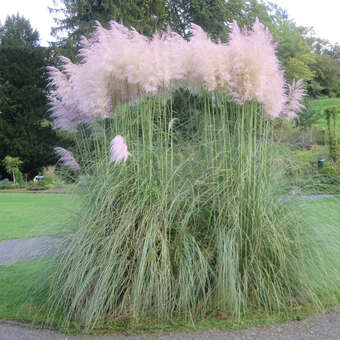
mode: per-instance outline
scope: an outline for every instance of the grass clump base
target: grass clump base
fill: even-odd
[[[311,314],[313,311],[305,308],[297,308],[290,311],[283,311],[276,313],[261,313],[254,310],[247,314],[242,315],[241,319],[236,320],[229,315],[220,313],[208,315],[205,318],[193,320],[176,319],[166,320],[158,320],[149,318],[140,320],[122,319],[112,320],[105,324],[97,324],[95,328],[90,329],[84,329],[84,325],[72,321],[67,328],[62,328],[58,322],[58,315],[54,320],[50,320],[49,326],[44,325],[43,327],[55,330],[69,334],[105,334],[114,331],[128,335],[132,335],[142,333],[152,333],[177,331],[186,332],[194,332],[206,330],[214,328],[223,330],[238,329],[257,326],[266,326],[280,322],[291,320],[299,320],[304,318]],[[41,286],[41,273],[46,274],[54,270],[48,260],[38,260],[34,261],[26,261],[0,267],[0,320],[14,320],[18,322],[29,323],[30,326],[40,328],[46,318],[46,310],[41,308],[46,300],[46,289],[42,293]]]
[[[255,309],[265,312],[279,311],[302,304],[321,307],[324,293],[333,303],[340,286],[339,275],[330,286],[317,284],[325,274],[320,266],[323,254],[315,253],[317,247],[305,242],[314,235],[306,233],[286,203],[279,203],[272,185],[273,168],[270,130],[258,104],[249,101],[242,106],[231,103],[221,94],[202,92],[201,97],[201,111],[191,111],[184,119],[172,108],[172,98],[157,98],[140,101],[137,105],[122,106],[113,119],[95,123],[83,129],[79,149],[83,176],[84,210],[78,222],[79,229],[71,238],[58,260],[49,297],[50,319],[60,316],[59,322],[65,326],[76,323],[90,329],[118,320],[136,322],[150,318],[158,320],[197,320],[217,311],[236,319]],[[117,134],[124,136],[132,156],[124,163],[109,163],[109,141]],[[335,263],[334,272],[340,273],[339,264]],[[334,247],[332,255],[340,252]]]

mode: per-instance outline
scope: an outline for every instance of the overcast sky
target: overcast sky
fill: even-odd
[[[53,19],[53,14],[49,13],[48,7],[54,7],[53,0],[0,0],[0,20],[3,25],[5,21],[6,16],[18,13],[26,18],[30,20],[31,26],[39,32],[42,44],[47,45],[49,41],[55,41],[50,35],[51,27],[55,26]]]
[[[270,0],[288,11],[289,17],[293,19],[298,25],[309,26],[313,26],[318,37],[329,40],[333,43],[340,42],[340,0]],[[48,6],[53,6],[53,0],[0,0],[0,20],[3,24],[7,15],[19,13],[29,19],[33,28],[38,30],[40,34],[42,44],[47,46],[47,42],[53,40],[50,34],[51,27],[54,26],[53,17],[48,10]]]
[[[287,10],[289,17],[293,19],[298,25],[305,26],[313,26],[316,34],[319,38],[327,39],[332,43],[340,43],[340,0],[271,0],[271,2],[276,3],[281,7]]]

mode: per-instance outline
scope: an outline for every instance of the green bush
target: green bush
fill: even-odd
[[[281,195],[285,195],[290,192],[290,188],[294,187],[296,193],[305,194],[340,193],[340,178],[339,173],[334,169],[338,166],[333,164],[333,162],[326,160],[320,168],[319,160],[326,159],[328,154],[326,146],[320,146],[316,145],[313,150],[301,150],[293,149],[283,144],[279,144],[277,147],[277,158],[280,158],[280,164],[282,171],[282,177],[278,178]],[[280,175],[280,169],[277,169],[278,175]]]
[[[0,187],[0,189],[16,189],[20,188],[20,185],[17,183],[9,182],[7,183],[3,186]]]
[[[313,141],[315,144],[322,145],[326,145],[327,143],[328,138],[327,136],[326,129],[316,126],[312,128]]]
[[[44,186],[40,183],[29,182],[26,186],[26,189],[30,191],[35,191],[46,190],[45,186]]]
[[[329,177],[339,177],[339,182],[340,180],[340,163],[335,163],[332,161],[326,161],[321,171],[320,172],[324,175],[328,176]]]
[[[25,184],[24,183],[23,176],[22,172],[18,169],[17,168],[13,170],[16,180],[16,185],[17,183],[18,187],[23,188]]]
[[[23,162],[17,157],[12,157],[8,155],[9,156],[6,156],[2,162],[5,167],[7,172],[12,175],[13,179],[13,182],[19,186],[19,187],[23,187],[24,183],[22,174],[20,170],[19,169]]]
[[[55,172],[56,167],[54,166],[51,166],[43,168],[43,174],[44,178],[42,179],[41,184],[45,189],[50,189],[56,186],[58,182],[57,176]]]

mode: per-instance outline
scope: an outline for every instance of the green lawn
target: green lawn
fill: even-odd
[[[60,194],[0,193],[0,241],[10,239],[25,238],[37,236],[54,235],[70,232],[67,221],[73,214],[79,212],[79,198],[69,194]]]
[[[319,111],[321,113],[321,117],[319,120],[319,125],[324,128],[327,128],[327,122],[324,116],[324,111],[326,108],[336,106],[340,108],[340,98],[328,98],[324,99],[317,99],[312,101],[312,108]],[[337,132],[340,136],[340,115],[339,113],[337,120]]]
[[[323,112],[325,108],[335,106],[339,106],[340,108],[340,98],[326,98],[322,99],[316,99],[312,100],[312,105],[313,109],[318,109]]]
[[[321,228],[329,227],[340,228],[340,196],[336,196],[338,197],[334,197],[312,200],[300,201],[298,207],[302,217],[306,220],[308,224],[312,224]]]
[[[0,319],[7,319],[30,322],[38,317],[42,304],[43,306],[44,297],[34,293],[36,288],[39,284],[39,279],[46,267],[47,261],[45,260],[38,260],[34,261],[25,261],[10,265],[0,265]]]

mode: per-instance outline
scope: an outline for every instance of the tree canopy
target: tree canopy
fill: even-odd
[[[57,26],[52,29],[52,35],[61,37],[58,46],[63,48],[69,56],[73,56],[79,47],[80,41],[82,36],[88,37],[95,27],[97,21],[106,27],[111,19],[127,26],[132,27],[142,34],[150,36],[156,31],[165,29],[166,17],[166,0],[139,0],[135,1],[117,0],[98,0],[94,1],[84,0],[62,0],[63,7],[59,8],[51,8],[50,11],[55,14],[62,13],[64,18],[56,20]],[[67,32],[66,38],[61,34]]]
[[[62,32],[67,32],[69,36],[60,39],[62,43],[72,43],[78,46],[82,34],[87,36],[94,30],[96,20],[106,27],[110,19],[134,28],[141,34],[150,36],[156,31],[164,30],[167,26],[184,37],[190,37],[190,28],[192,23],[199,25],[214,39],[227,40],[227,35],[230,30],[230,24],[235,20],[242,26],[251,27],[256,17],[260,17],[263,22],[268,23],[270,18],[267,12],[267,8],[261,1],[253,0],[211,0],[207,1],[197,0],[141,0],[133,1],[111,0],[61,0],[63,6],[59,8],[51,8],[52,13],[63,13],[63,19],[56,19],[57,25],[51,32],[56,36]]]
[[[26,46],[35,47],[39,45],[39,33],[31,27],[29,20],[17,14],[18,15],[7,16],[4,26],[0,26],[0,41],[2,45],[11,44],[17,44]]]
[[[20,158],[23,162],[22,168],[25,173],[35,173],[44,165],[55,162],[53,147],[56,141],[56,134],[50,126],[47,104],[47,74],[46,67],[50,62],[49,48],[39,47],[39,33],[33,30],[28,20],[17,15],[6,18],[4,25],[0,27],[0,160],[8,155]]]

